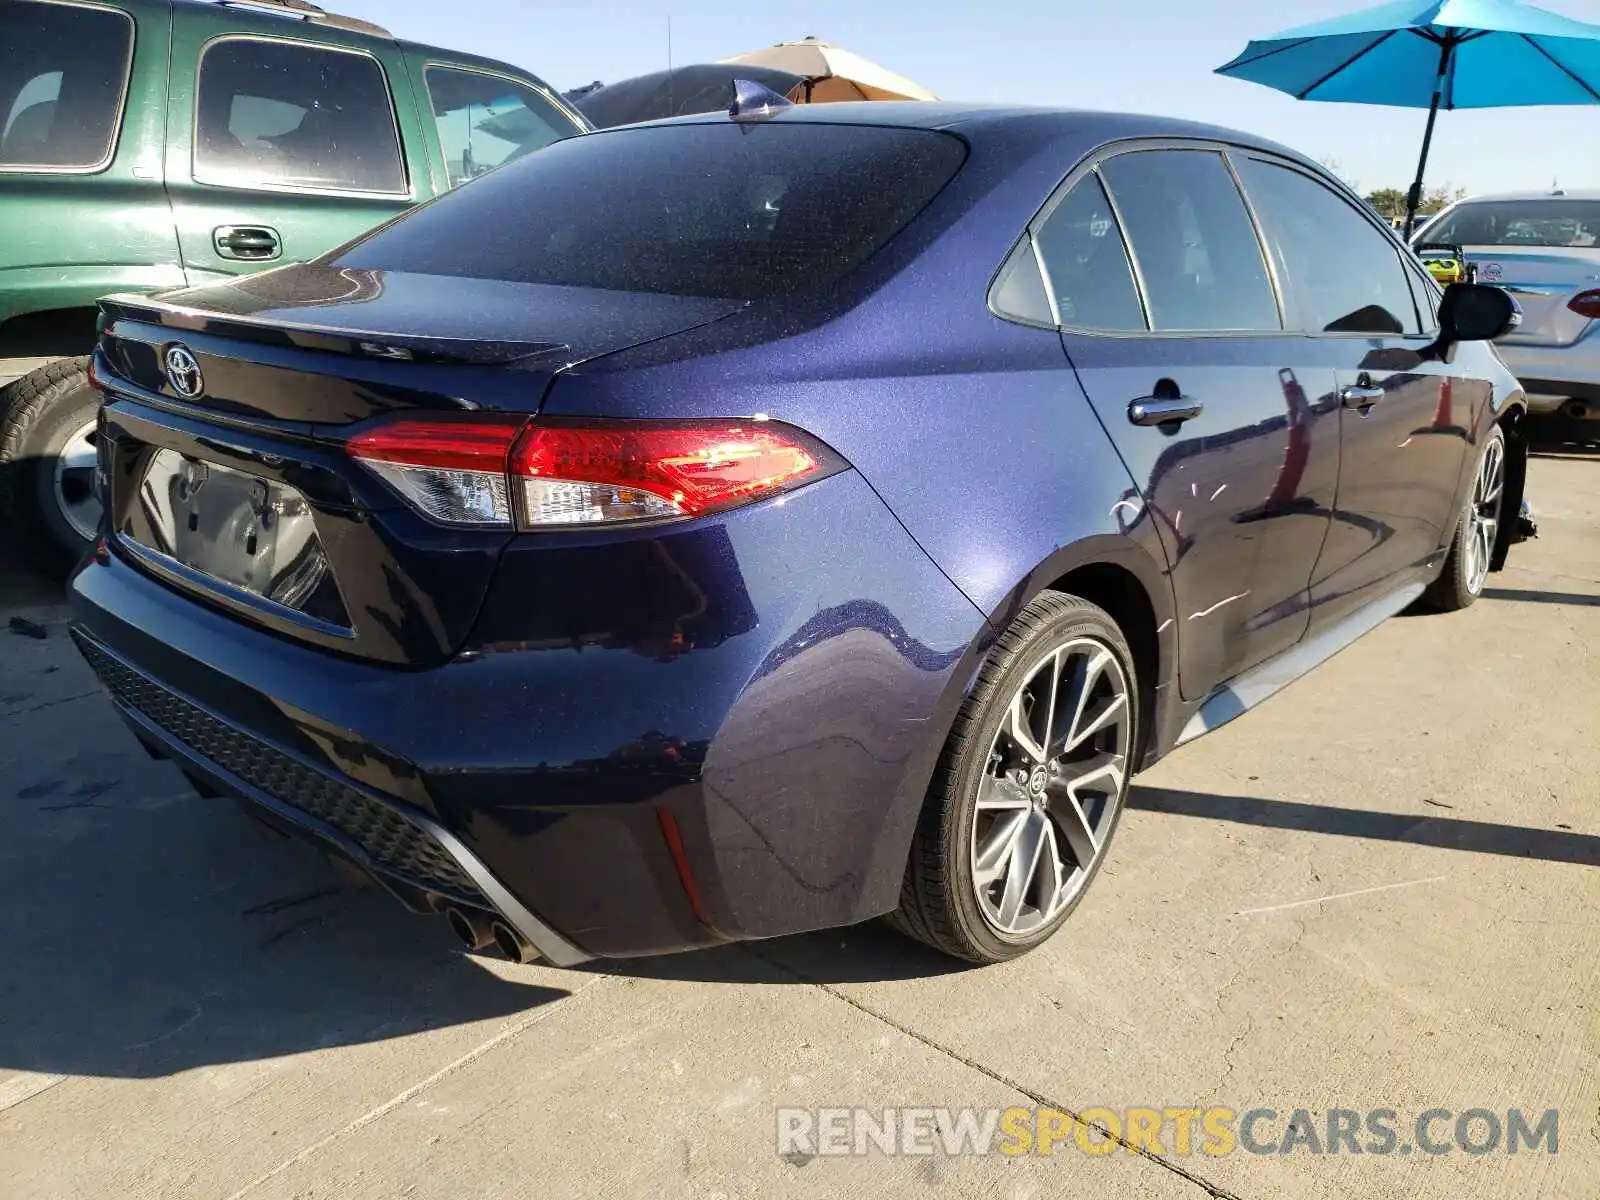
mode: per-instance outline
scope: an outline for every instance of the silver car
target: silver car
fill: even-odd
[[[1449,243],[1462,246],[1477,270],[1477,282],[1499,285],[1516,296],[1524,312],[1522,325],[1496,343],[1506,364],[1522,381],[1533,412],[1562,412],[1577,418],[1600,412],[1600,190],[1474,196],[1450,206],[1415,234],[1413,243]]]

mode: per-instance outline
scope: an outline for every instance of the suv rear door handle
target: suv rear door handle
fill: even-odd
[[[1386,392],[1381,388],[1369,385],[1356,385],[1343,387],[1339,393],[1343,405],[1348,408],[1367,408],[1383,400]]]
[[[1155,426],[1185,422],[1199,415],[1203,410],[1203,402],[1185,395],[1157,397],[1153,396],[1137,399],[1129,403],[1128,414],[1131,423],[1142,426]]]
[[[277,231],[268,227],[223,225],[216,228],[213,233],[213,244],[219,256],[224,258],[247,261],[264,261],[276,259],[281,252],[281,243]]]

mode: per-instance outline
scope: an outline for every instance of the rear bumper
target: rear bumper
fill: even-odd
[[[140,738],[219,791],[242,797],[330,843],[427,907],[459,902],[497,911],[551,961],[659,952],[851,923],[894,907],[914,819],[984,628],[982,617],[912,542],[858,475],[850,471],[786,498],[648,541],[594,539],[566,550],[523,540],[507,551],[466,652],[436,668],[409,671],[340,657],[252,626],[164,585],[117,555],[84,564],[73,580],[74,636]],[[689,582],[698,602],[663,636],[649,574],[638,570],[641,544]],[[617,608],[608,637],[570,625],[574,615],[534,593],[580,595],[606,581],[633,602]]]
[[[1528,395],[1530,412],[1546,412],[1556,410],[1566,399],[1579,399],[1600,403],[1600,332],[1592,325],[1586,335],[1573,344],[1562,347],[1509,342],[1495,343],[1501,358],[1523,386]]]
[[[492,911],[504,919],[549,962],[558,966],[573,966],[589,957],[528,911],[473,852],[438,822],[415,808],[351,785],[227,723],[133,667],[77,628],[73,639],[131,730],[151,752],[174,761],[192,780],[255,805],[305,834],[324,842],[387,884],[405,904],[424,911],[443,903]]]

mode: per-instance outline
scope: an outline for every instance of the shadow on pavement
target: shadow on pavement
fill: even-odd
[[[628,960],[599,960],[579,968],[594,973],[688,982],[775,984],[847,984],[936,977],[980,968],[951,959],[894,931],[879,920],[860,925],[762,941],[734,944],[709,950]]]
[[[1506,601],[1596,607],[1600,607],[1600,595],[1575,593],[1496,588],[1486,588],[1481,594],[1481,598]]]
[[[1129,806],[1142,810],[1267,827],[1319,833],[1600,867],[1600,837],[1581,833],[1412,814],[1363,811],[1283,801],[1136,787],[1130,791]]]
[[[1530,418],[1528,425],[1530,453],[1541,456],[1572,457],[1600,457],[1600,419],[1574,420],[1558,416],[1543,415]]]
[[[40,607],[59,603],[65,599],[65,588],[61,582],[53,582],[40,575],[26,562],[11,544],[9,536],[0,531],[0,612],[13,609]]]
[[[0,1089],[10,1068],[46,1074],[152,1078],[213,1065],[251,1062],[329,1048],[387,1041],[419,1032],[509,1016],[567,996],[566,990],[503,980],[457,952],[443,922],[410,916],[381,891],[348,891],[319,852],[295,842],[267,842],[230,804],[183,795],[119,801],[110,788],[99,795],[68,794],[4,799],[9,844],[0,854]]]

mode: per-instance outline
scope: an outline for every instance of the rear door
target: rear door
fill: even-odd
[[[167,179],[186,270],[191,284],[315,257],[434,194],[422,130],[402,57],[394,43],[323,25],[312,26],[239,7],[187,6],[174,27],[168,109]],[[300,34],[314,28],[315,41]]]
[[[1341,461],[1335,513],[1312,588],[1316,623],[1331,622],[1408,581],[1439,551],[1458,517],[1458,487],[1468,442],[1491,392],[1488,381],[1468,376],[1461,367],[1421,358],[1434,338],[1432,305],[1420,313],[1417,301],[1431,299],[1432,288],[1389,233],[1351,201],[1298,166],[1265,156],[1237,155],[1235,163],[1263,227],[1289,300],[1290,323],[1304,332],[1317,357],[1335,368],[1340,392]]]
[[[1177,605],[1181,688],[1187,698],[1201,698],[1221,682],[1293,645],[1306,631],[1306,589],[1329,522],[1337,474],[1337,425],[1329,406],[1333,372],[1303,359],[1303,340],[1284,335],[1275,288],[1249,213],[1221,150],[1184,144],[1117,152],[1079,181],[1035,234],[1060,313],[1066,350],[1099,417],[1140,489],[1121,506],[1128,522],[1152,521],[1167,551]],[[1163,411],[1180,418],[1161,424]]]
[[[171,215],[161,184],[166,51],[170,14],[168,3],[139,0],[123,5],[8,0],[0,5],[0,326],[15,314],[88,306],[98,294],[117,289],[151,289],[183,283]],[[0,346],[0,354],[79,353],[93,331],[87,319],[70,346],[44,346],[33,340]]]

